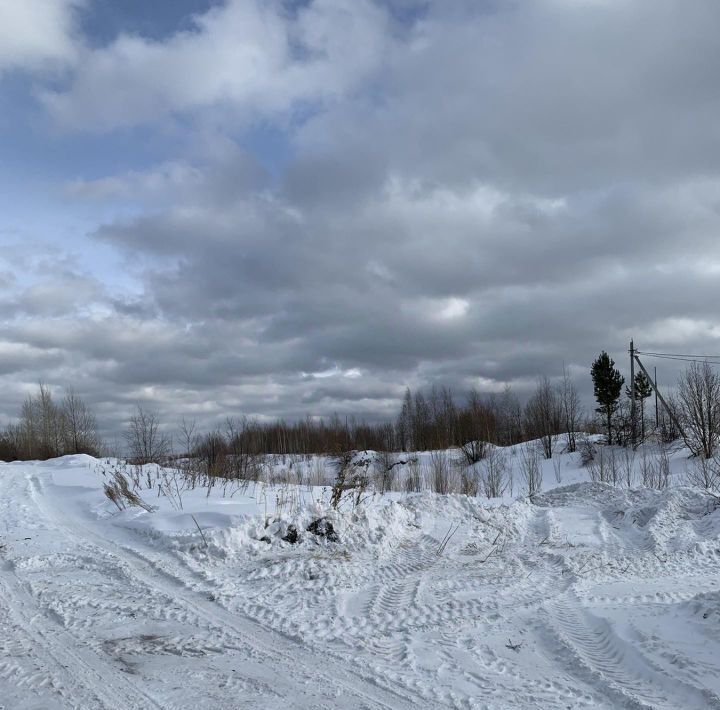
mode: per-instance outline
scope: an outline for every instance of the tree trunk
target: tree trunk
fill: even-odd
[[[609,407],[608,407],[607,412],[607,416],[608,438],[608,445],[612,445],[611,419],[611,412]]]

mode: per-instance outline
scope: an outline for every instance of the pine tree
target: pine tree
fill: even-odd
[[[650,397],[653,391],[651,383],[649,379],[644,372],[640,371],[635,374],[635,401],[640,403],[641,419],[641,439],[644,439],[645,435],[644,428],[644,400]],[[626,395],[630,398],[632,398],[632,391],[630,387],[626,387]]]
[[[604,350],[594,362],[591,369],[591,374],[594,386],[594,395],[599,407],[595,410],[606,417],[608,436],[608,444],[612,444],[612,416],[616,410],[624,382],[624,378],[614,366],[614,362]]]

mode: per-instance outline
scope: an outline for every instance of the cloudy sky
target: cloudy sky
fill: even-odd
[[[584,393],[590,392],[588,365],[602,347],[622,361],[631,335],[646,350],[720,353],[720,3],[713,0],[117,0],[0,0],[0,424],[8,421],[35,382],[73,387],[93,404],[107,433],[118,427],[136,401],[157,407],[170,419],[185,416],[209,423],[231,413],[263,416],[344,413],[376,418],[394,413],[403,389],[435,383],[492,390],[510,382],[522,394],[539,374],[558,375],[565,361]]]

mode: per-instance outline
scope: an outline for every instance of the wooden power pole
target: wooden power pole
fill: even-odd
[[[685,433],[681,424],[675,414],[659,391],[656,376],[653,380],[644,366],[638,356],[638,352],[636,351],[631,342],[631,347],[634,361],[638,364],[640,368],[650,382],[654,390],[657,402],[658,399],[665,409],[669,417],[675,425],[684,441],[687,441]]]
[[[655,428],[657,429],[659,426],[659,412],[658,408],[657,385],[657,367],[654,367],[654,384],[655,406]]]
[[[630,342],[630,351],[631,391],[631,443],[634,449],[636,443],[636,402],[635,379],[635,352],[633,339]]]

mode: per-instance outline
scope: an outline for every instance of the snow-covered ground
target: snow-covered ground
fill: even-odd
[[[576,454],[561,456],[561,487],[551,462],[543,462],[543,492],[532,501],[418,493],[367,494],[360,506],[344,505],[341,513],[329,512],[327,487],[252,484],[244,488],[181,491],[179,500],[140,490],[154,512],[132,507],[120,512],[102,493],[104,463],[81,455],[44,462],[0,464],[0,708],[412,708],[720,708],[720,514],[707,494],[681,485],[688,452],[676,451],[672,458],[673,484],[666,491],[615,488],[590,481]],[[332,542],[305,530],[312,521],[326,517],[339,538]],[[297,545],[282,541],[292,524],[300,533]],[[509,456],[516,475],[514,496],[522,494],[516,457]]]

